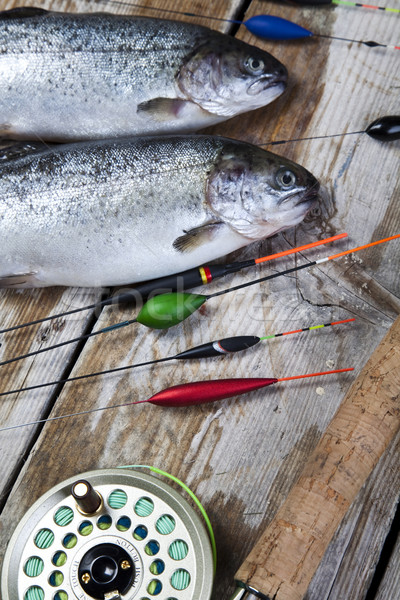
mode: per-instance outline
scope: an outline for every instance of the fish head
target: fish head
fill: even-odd
[[[197,46],[196,50],[186,58],[177,75],[177,84],[186,99],[198,104],[202,109],[219,116],[229,117],[267,105],[284,92],[286,88],[288,74],[285,66],[267,52],[230,37],[220,34],[215,38],[211,39]]]
[[[262,239],[275,234],[280,231],[294,226],[301,222],[309,211],[319,202],[320,185],[316,178],[306,169],[294,162],[254,146],[234,142],[236,147],[229,148],[229,143],[222,151],[216,168],[210,175],[208,181],[207,199],[210,207],[216,217],[227,224],[235,231],[252,240]]]

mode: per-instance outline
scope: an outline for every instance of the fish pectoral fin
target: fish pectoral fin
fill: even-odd
[[[25,143],[19,143],[8,146],[0,150],[0,164],[4,163],[4,162],[17,159],[49,149],[49,147],[47,144],[38,142],[29,142]]]
[[[48,14],[49,11],[40,8],[32,7],[18,7],[16,8],[0,12],[0,19],[13,19],[22,18],[20,19],[32,17],[40,15]]]
[[[204,244],[208,243],[224,225],[222,222],[215,222],[200,226],[184,232],[185,234],[175,239],[173,243],[174,249],[181,253],[190,252]]]
[[[159,121],[169,121],[173,117],[177,118],[181,116],[182,111],[189,105],[192,106],[193,103],[189,101],[177,99],[158,97],[145,102],[140,103],[137,107],[137,114],[145,113]]]
[[[25,273],[13,274],[0,277],[0,288],[11,287],[17,288],[18,287],[35,287],[36,281],[36,272],[31,272],[29,273]]]

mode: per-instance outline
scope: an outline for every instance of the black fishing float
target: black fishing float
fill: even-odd
[[[141,367],[157,364],[174,360],[187,360],[226,356],[237,352],[246,350],[254,346],[263,341],[269,340],[280,337],[306,332],[355,321],[355,318],[348,319],[317,325],[307,327],[295,330],[272,334],[261,337],[255,336],[238,336],[230,337],[206,343],[199,346],[193,347],[175,355],[134,364],[63,379],[55,381],[43,383],[8,391],[1,392],[0,396],[4,396],[38,389],[51,386],[74,382],[99,376],[116,373]]]
[[[161,291],[175,291],[179,289],[184,290],[207,284],[216,279],[252,266],[271,260],[339,239],[348,234],[342,234],[286,251],[260,258],[223,265],[202,266],[142,283],[138,284],[122,293],[92,304],[21,324],[6,328],[0,330],[0,334],[2,334],[87,310],[97,309],[105,306],[129,304],[138,300],[142,301]],[[400,139],[400,116],[390,115],[378,118],[368,125],[366,129],[348,132],[282,140],[276,140],[260,144],[260,146],[281,145],[292,142],[304,141],[365,134],[377,140],[384,142],[392,142]]]
[[[171,9],[153,7],[121,0],[112,0],[113,4],[132,7],[147,10],[152,10],[164,13],[187,16],[190,17],[208,19],[221,22],[226,22],[237,25],[243,25],[251,33],[256,36],[264,39],[284,41],[315,37],[325,38],[361,44],[371,47],[381,47],[400,50],[400,45],[391,45],[374,41],[369,41],[346,38],[315,33],[295,23],[280,17],[264,14],[253,16],[243,21],[241,20],[218,17]],[[109,3],[111,0],[96,0],[100,3]]]
[[[294,138],[286,140],[277,140],[259,144],[261,146],[276,145],[280,145],[292,142],[305,141],[311,140],[326,139],[337,137],[343,137],[349,135],[357,135],[366,134],[375,139],[384,142],[392,142],[400,139],[400,115],[392,115],[379,118],[370,123],[365,130],[360,130],[340,133],[323,135],[298,138]]]
[[[122,293],[84,307],[74,309],[0,330],[0,334],[2,334],[80,312],[117,304],[120,305],[129,304],[138,300],[146,300],[149,296],[166,290],[171,291],[190,289],[204,284],[208,284],[216,279],[241,270],[264,262],[308,249],[315,246],[337,240],[348,234],[339,234],[339,235],[279,253],[255,259],[223,265],[202,266],[142,283],[138,284]],[[366,129],[348,132],[282,140],[276,140],[260,144],[260,146],[281,145],[292,142],[304,141],[365,134],[377,140],[384,142],[392,142],[400,139],[400,116],[389,115],[378,118],[368,125]]]
[[[186,407],[218,401],[251,392],[281,382],[353,371],[353,367],[293,376],[282,378],[243,378],[201,381],[176,385],[158,392],[149,399],[123,403],[49,418],[21,424],[0,428],[0,432],[62,419],[77,416],[87,415],[96,412],[140,404],[148,403],[163,407]]]
[[[139,323],[153,329],[167,329],[182,322],[197,310],[210,299],[285,275],[347,255],[400,237],[400,233],[392,236],[351,249],[295,267],[263,277],[208,295],[179,292],[164,294],[150,298],[143,306],[135,319],[127,320],[73,339],[69,340],[16,357],[0,362],[0,366],[2,366],[64,346],[71,343],[77,342],[136,323]]]
[[[202,266],[141,283],[137,284],[132,288],[96,303],[86,306],[46,317],[0,330],[0,334],[2,334],[47,321],[77,313],[82,311],[99,308],[110,305],[119,305],[130,304],[136,301],[142,302],[151,296],[169,291],[183,290],[209,284],[214,280],[250,267],[279,258],[303,251],[347,237],[347,233],[342,233],[334,236],[277,253],[258,258],[222,265]]]

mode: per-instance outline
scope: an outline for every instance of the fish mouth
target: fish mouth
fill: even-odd
[[[270,89],[277,88],[273,91],[280,95],[286,89],[287,83],[287,72],[285,68],[277,73],[273,75],[269,74],[261,76],[248,87],[247,92],[250,95],[256,95]]]
[[[319,184],[314,187],[310,189],[300,196],[299,195],[296,204],[296,206],[302,205],[306,205],[308,211],[315,206],[320,200],[320,192],[319,188],[320,188]]]
[[[292,193],[287,195],[278,202],[279,205],[289,204],[290,203],[292,207],[296,207],[302,205],[306,205],[307,208],[311,208],[320,201],[320,184],[316,181],[313,185],[304,189],[298,189]]]

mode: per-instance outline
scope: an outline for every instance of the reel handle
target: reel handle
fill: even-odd
[[[310,582],[334,533],[360,489],[400,427],[399,395],[400,383],[400,317],[398,317],[353,384],[304,467],[299,479],[254,548],[235,575],[239,587],[233,598],[248,599],[300,600],[304,597]]]

